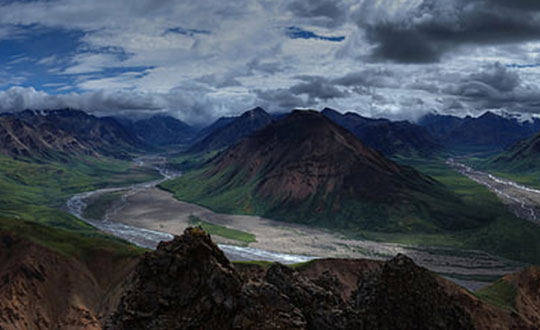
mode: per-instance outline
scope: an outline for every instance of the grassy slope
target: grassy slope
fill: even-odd
[[[459,196],[441,187],[430,187],[429,194],[416,191],[403,191],[388,199],[388,203],[373,203],[352,199],[347,200],[341,199],[339,203],[334,203],[333,195],[316,197],[299,204],[285,205],[269,200],[262,200],[256,197],[255,190],[257,179],[253,179],[248,182],[241,182],[243,175],[236,175],[234,180],[230,180],[228,171],[209,178],[205,177],[203,168],[188,172],[175,180],[163,183],[160,187],[173,193],[176,198],[208,207],[218,212],[234,214],[254,214],[281,220],[320,226],[332,229],[339,228],[355,232],[368,228],[379,231],[392,232],[440,232],[446,230],[477,227],[492,220],[490,215],[476,213],[476,206],[471,203],[462,203]],[[335,205],[339,205],[340,212],[334,212]],[[316,207],[319,212],[312,212]],[[455,216],[447,217],[448,213]],[[457,209],[460,204],[464,205]]]
[[[468,161],[474,167],[486,171],[496,176],[508,179],[521,184],[540,189],[540,158],[521,160],[516,160],[512,162],[493,162],[498,156],[494,157],[486,158],[474,158]]]
[[[515,288],[509,283],[503,279],[500,279],[491,285],[476,292],[475,293],[476,296],[484,301],[501,308],[510,310],[515,311],[515,305],[516,297],[517,293]]]
[[[351,237],[411,244],[442,246],[482,250],[512,259],[540,265],[540,228],[526,221],[516,217],[486,188],[461,175],[447,166],[442,158],[429,160],[397,159],[403,164],[412,166],[442,182],[461,198],[461,204],[455,212],[474,214],[488,221],[480,224],[477,228],[464,230],[455,225],[453,230],[435,232],[426,226],[416,226],[414,217],[402,218],[399,232],[393,232],[387,228],[381,230],[366,222],[354,227],[333,220],[334,227]],[[200,181],[201,170],[194,170],[175,180],[162,183],[161,188],[173,192],[176,198],[205,206],[219,212],[242,214],[266,214],[267,208],[263,202],[254,200],[250,185],[241,185],[229,190],[228,186],[219,185],[219,178],[213,178],[204,182]],[[457,208],[455,203],[446,205],[440,202],[433,206],[434,200],[426,200],[432,208],[440,208],[450,214],[454,211],[450,207]],[[374,214],[380,210],[367,207],[363,209],[350,209],[358,214]],[[205,194],[207,191],[220,192],[212,195]],[[409,226],[410,230],[401,230]],[[236,186],[231,181],[230,186]],[[400,218],[399,212],[395,217]],[[472,216],[471,221],[476,221]]]
[[[406,243],[419,243],[462,247],[482,250],[512,259],[535,264],[540,264],[540,227],[527,221],[517,217],[502,204],[496,196],[485,187],[461,175],[444,164],[444,159],[427,161],[423,160],[407,160],[401,159],[400,162],[413,166],[443,183],[462,196],[467,203],[472,203],[479,213],[486,213],[493,217],[493,221],[479,229],[459,231],[446,235],[416,235],[410,236],[390,235],[384,239]],[[381,235],[370,233],[376,237]]]
[[[84,218],[89,219],[100,220],[104,218],[108,209],[112,207],[115,202],[119,200],[126,191],[116,191],[112,192],[100,194],[94,198],[86,200],[87,206],[83,214]]]
[[[238,230],[232,229],[222,226],[206,222],[195,216],[190,216],[189,220],[190,224],[196,226],[200,226],[204,230],[210,234],[220,236],[224,238],[235,240],[245,243],[249,243],[256,242],[255,235],[250,233]]]
[[[59,227],[71,229],[89,229],[90,227],[59,209],[71,195],[79,192],[152,180],[160,176],[152,170],[133,167],[131,162],[106,159],[84,158],[73,160],[68,163],[56,163],[40,164],[17,161],[4,156],[0,156],[0,211],[3,216],[39,222]]]
[[[6,232],[22,236],[40,245],[47,247],[67,256],[73,256],[79,260],[84,261],[92,257],[95,252],[99,253],[104,250],[112,252],[119,258],[139,255],[144,253],[144,249],[128,244],[121,240],[109,235],[98,232],[92,229],[85,230],[81,229],[76,231],[58,228],[30,221],[0,217],[0,232]]]
[[[143,250],[131,245],[126,242],[99,231],[62,210],[61,207],[70,196],[76,193],[105,187],[126,185],[155,179],[160,176],[153,170],[133,167],[132,162],[107,159],[85,158],[73,159],[66,163],[45,163],[41,164],[18,161],[0,155],[0,231],[13,233],[32,240],[39,244],[84,261],[99,255],[105,250],[119,257],[139,255]]]

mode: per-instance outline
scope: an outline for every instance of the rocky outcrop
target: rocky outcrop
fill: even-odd
[[[531,323],[514,313],[488,305],[466,291],[423,268],[417,266],[407,256],[399,255],[388,262],[329,260],[313,261],[297,269],[275,263],[266,268],[250,265],[233,266],[205,232],[198,228],[188,228],[183,235],[167,243],[161,243],[156,252],[147,253],[140,262],[132,276],[126,283],[126,291],[116,311],[107,324],[108,329],[486,329],[509,328],[532,329]],[[353,290],[351,281],[355,281]]]
[[[378,261],[333,259],[317,260],[295,267],[280,265],[232,264],[201,228],[188,228],[183,235],[169,242],[162,242],[156,251],[148,252],[141,257],[119,258],[104,252],[81,261],[10,234],[0,233],[0,329],[225,329],[345,329],[537,329],[540,323],[538,305],[540,295],[538,283],[539,273],[537,267],[502,279],[516,290],[509,310],[489,304],[467,291],[427,270],[416,265],[407,256],[399,255],[386,262]]]

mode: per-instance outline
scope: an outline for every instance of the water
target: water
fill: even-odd
[[[150,157],[141,157],[134,160],[137,166],[151,166],[157,170],[161,174],[163,178],[149,182],[123,187],[100,189],[93,191],[85,192],[74,195],[67,201],[66,205],[68,212],[85,222],[101,230],[123,239],[141,247],[151,249],[155,249],[160,241],[168,241],[173,239],[173,234],[146,229],[111,221],[107,215],[101,220],[95,220],[84,218],[84,212],[87,206],[86,200],[93,196],[105,193],[124,191],[123,198],[145,189],[153,188],[165,180],[172,179],[182,174],[179,172],[171,171],[164,166],[166,159],[162,157]],[[285,264],[290,264],[304,262],[317,258],[316,257],[278,253],[250,247],[243,247],[224,244],[219,244],[219,246],[230,260],[241,261],[262,261],[279,262]]]

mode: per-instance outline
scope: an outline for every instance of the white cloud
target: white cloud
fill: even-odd
[[[52,95],[30,88],[14,87],[0,93],[0,110],[6,111],[33,108],[74,107],[102,114],[121,113],[132,111],[166,111],[193,122],[228,114],[234,114],[255,105],[262,105],[277,112],[294,107],[319,107],[330,106],[374,116],[389,116],[400,119],[415,118],[420,114],[432,110],[462,112],[481,107],[482,103],[468,95],[459,95],[455,90],[463,87],[463,81],[470,74],[481,70],[486,63],[498,62],[502,65],[539,62],[540,43],[531,41],[514,46],[494,45],[457,48],[440,63],[416,64],[372,62],[369,56],[376,47],[366,36],[364,25],[404,21],[415,26],[434,21],[432,11],[424,0],[313,0],[240,0],[236,1],[98,0],[82,2],[78,0],[56,0],[52,1],[11,2],[0,6],[0,40],[8,38],[22,38],[36,28],[61,29],[65,31],[79,31],[81,37],[78,47],[67,53],[41,57],[28,53],[35,63],[49,69],[55,83],[65,79],[73,84],[58,85],[57,92],[77,90],[82,92]],[[540,68],[533,67],[520,70],[521,84],[510,97],[528,102],[540,79]],[[297,26],[320,35],[346,36],[344,43],[312,39],[289,39],[284,32],[289,26]],[[11,72],[4,68],[0,73],[0,87],[21,83],[30,84],[23,72]],[[456,0],[436,5],[437,14],[448,11],[448,20],[453,21],[451,9]],[[323,78],[317,81],[301,82],[295,77],[306,75]],[[461,109],[449,105],[462,103]],[[42,87],[57,87],[43,83]]]

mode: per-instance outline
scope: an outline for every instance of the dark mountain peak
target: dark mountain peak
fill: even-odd
[[[267,113],[264,109],[260,107],[256,107],[256,108],[246,111],[238,118],[243,119],[251,119],[264,117],[265,118],[271,118],[271,115]]]
[[[235,144],[245,137],[266,126],[274,121],[273,117],[261,108],[260,107],[245,112],[239,117],[235,117],[231,120],[226,119],[221,123],[217,122],[210,126],[212,130],[203,138],[198,140],[188,151],[193,153],[221,149]],[[224,124],[220,128],[218,124]]]
[[[308,109],[294,109],[288,117],[317,117],[322,118],[324,117],[322,113],[316,110]]]
[[[321,111],[322,114],[327,115],[342,115],[341,112],[338,111],[332,108],[326,107]]]
[[[499,121],[503,121],[511,123],[518,123],[514,120],[512,120],[501,116],[490,111],[488,111],[476,118],[472,117],[471,118],[471,119],[481,121],[494,121],[492,122]]]
[[[322,114],[337,124],[347,129],[368,146],[377,150],[386,155],[402,154],[429,155],[442,148],[441,144],[425,128],[407,121],[393,122],[387,119],[374,119],[365,117],[353,112],[349,112],[342,114],[336,111],[331,110],[329,111],[323,111]]]
[[[97,118],[97,117],[84,111],[76,109],[69,108],[66,108],[62,109],[44,110],[41,112],[37,114],[41,114],[45,116],[51,115],[60,117],[71,118]]]
[[[195,259],[195,262],[202,261],[209,261],[214,262],[220,265],[220,267],[231,269],[231,264],[224,254],[211,239],[209,234],[199,227],[191,227],[186,229],[185,228],[183,235],[174,237],[172,241],[164,241],[160,242],[156,250],[158,255],[163,256],[169,256],[177,258]]]
[[[167,114],[157,114],[153,116],[145,119],[138,120],[133,123],[124,126],[128,127],[139,139],[150,145],[159,147],[162,146],[178,144],[185,144],[191,141],[198,130],[180,120]]]
[[[266,208],[265,215],[276,219],[307,218],[310,222],[321,217],[330,222],[334,218],[354,222],[358,220],[358,215],[348,211],[350,205],[357,203],[382,203],[391,200],[391,196],[404,189],[431,191],[436,185],[432,180],[409,168],[401,166],[385,158],[378,152],[366,146],[347,130],[337,125],[317,111],[303,110],[295,111],[285,118],[275,122],[249,136],[217,157],[209,164],[205,175],[206,179],[214,177],[223,179],[222,185],[234,189],[234,185],[249,182],[250,189],[247,193],[256,203],[265,201]],[[222,178],[223,173],[231,174]],[[387,220],[381,219],[380,225]]]
[[[478,117],[479,118],[504,118],[500,116],[491,111],[486,111],[485,113]]]

